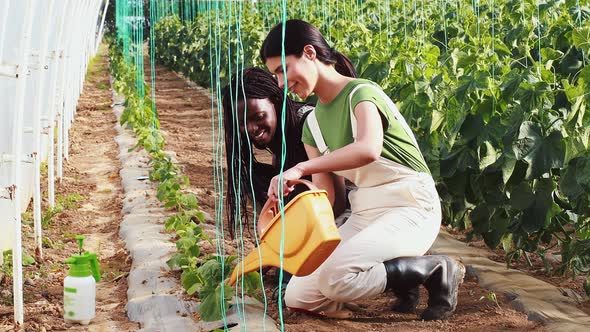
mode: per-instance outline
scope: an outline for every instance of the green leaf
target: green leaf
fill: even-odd
[[[563,56],[563,52],[556,50],[552,48],[547,47],[541,49],[541,56],[543,60],[543,61],[556,60],[557,60]]]
[[[557,204],[553,200],[552,193],[555,185],[552,179],[546,178],[538,179],[535,188],[535,199],[533,205],[524,210],[523,214],[521,227],[528,235],[542,229],[546,229],[549,225],[553,217],[558,214],[561,210]]]
[[[584,156],[587,152],[590,147],[590,127],[589,127],[582,129],[583,128],[578,128],[574,130],[573,134],[565,139],[566,149],[566,153],[564,163],[567,164],[573,159],[577,157]]]
[[[244,291],[248,292],[249,293],[252,291],[260,289],[262,287],[260,274],[257,272],[251,272],[244,276],[243,281],[243,285]]]
[[[29,255],[24,252],[22,254],[22,266],[28,266],[33,264],[36,263],[35,259],[30,255]]]
[[[484,169],[488,166],[493,164],[498,160],[499,156],[499,155],[493,145],[489,141],[485,141],[479,148],[480,162],[480,170]]]
[[[170,269],[174,269],[188,264],[188,259],[186,255],[181,253],[176,253],[166,262]]]
[[[485,97],[485,99],[477,105],[477,114],[481,116],[485,122],[487,122],[493,114],[494,110],[494,106],[496,102],[492,97]]]
[[[389,75],[389,62],[383,63],[370,63],[362,74],[361,77],[371,80],[375,82],[379,82]]]
[[[562,167],[565,156],[565,145],[562,134],[558,131],[551,132],[549,136],[543,138],[540,126],[536,123],[528,121],[524,121],[521,125],[518,137],[513,146],[513,151],[517,159],[526,161],[529,166],[527,170],[526,179],[532,179],[537,178],[549,171],[552,168],[558,168]]]
[[[463,138],[468,141],[473,139],[477,137],[481,134],[484,128],[484,124],[483,119],[480,114],[471,115],[473,114],[468,114],[465,119],[461,126],[460,133]]]
[[[434,45],[430,45],[423,50],[424,59],[431,67],[435,67],[437,66],[438,58],[440,55],[440,49]]]
[[[508,229],[508,227],[510,220],[504,209],[497,209],[491,219],[490,231],[482,234],[484,241],[488,247],[493,249],[497,247],[501,242]]]
[[[203,285],[199,283],[195,283],[190,287],[189,287],[186,291],[188,295],[192,295],[198,292],[202,289]]]
[[[583,68],[583,62],[581,59],[581,50],[578,50],[575,46],[571,46],[569,50],[565,54],[560,63],[560,69],[562,74],[567,75],[565,76],[575,74]]]
[[[458,58],[456,66],[460,68],[468,68],[475,64],[477,60],[477,57],[473,55],[462,52],[458,53]]]
[[[221,263],[219,262],[217,257],[208,260],[202,265],[198,269],[199,274],[202,275],[205,280],[213,281],[215,280],[220,282],[222,277]]]
[[[30,255],[23,251],[22,254],[22,266],[28,266],[36,263],[35,259]],[[13,253],[12,249],[10,249],[2,252],[3,258],[4,263],[8,265],[12,266],[12,261],[13,257],[12,253]]]
[[[502,83],[500,86],[500,90],[502,91],[502,95],[505,100],[510,100],[514,94],[515,94],[523,80],[523,76],[521,76],[515,68],[508,74],[502,78]]]
[[[491,223],[490,219],[494,211],[489,208],[487,204],[483,204],[479,205],[469,214],[469,218],[473,227],[477,232],[481,233],[485,233],[489,232],[492,228],[491,227]]]
[[[512,207],[518,210],[524,210],[531,206],[535,201],[535,196],[528,182],[522,182],[512,189],[510,193],[510,203]]]
[[[488,77],[487,73],[481,72],[476,72],[475,76],[469,75],[464,75],[459,78],[458,86],[456,92],[458,99],[462,101],[467,101],[466,97],[476,90],[482,90],[488,88]]]
[[[516,98],[520,101],[523,106],[529,109],[541,109],[543,105],[543,98],[545,98],[545,94],[551,90],[548,83],[542,81],[532,84],[529,82],[525,82],[521,83],[519,88],[516,93]],[[529,78],[534,78],[534,76],[529,76]]]
[[[176,226],[179,221],[179,216],[177,215],[173,215],[166,220],[165,224],[165,228],[168,232],[176,228]]]
[[[229,308],[229,299],[230,301],[233,293],[232,288],[222,283],[220,283],[213,292],[208,292],[201,297],[202,301],[199,307],[199,311],[202,319],[205,321],[213,321],[218,320],[222,318],[222,307],[224,312],[226,310]]]
[[[444,113],[441,112],[437,110],[433,110],[432,115],[431,126],[429,132],[431,134],[439,129],[444,122],[445,118]]]
[[[189,254],[194,257],[198,257],[200,254],[200,249],[199,245],[195,244],[196,245],[191,246],[188,251]]]
[[[177,249],[182,250],[180,251],[186,252],[190,249],[189,248],[195,245],[195,239],[191,237],[183,237],[179,239],[178,239],[176,243]]]
[[[584,92],[590,89],[590,65],[587,65],[579,72],[578,77],[578,81],[580,86],[582,86]]]
[[[459,146],[457,144],[456,147],[449,155],[444,157],[441,161],[441,176],[448,177],[454,174],[456,170],[464,171],[470,168],[473,169],[479,169],[479,159],[477,155],[477,151],[473,150],[466,145]]]
[[[572,159],[568,164],[560,179],[559,184],[560,191],[567,196],[570,201],[575,200],[586,192],[590,192],[590,156],[584,156]]]
[[[581,28],[576,27],[572,32],[572,38],[574,45],[578,48],[583,50],[587,53],[590,52],[590,27],[586,26],[584,27],[579,27]]]
[[[501,160],[504,161],[501,165],[502,165],[502,171],[504,184],[508,183],[509,180],[514,172],[517,160],[510,158],[506,157],[506,155],[502,155]]]
[[[506,252],[508,252],[512,251],[513,247],[512,238],[513,237],[512,233],[506,233],[508,234],[504,234],[501,240],[502,245],[502,249]]]
[[[208,279],[201,278],[196,270],[190,269],[183,271],[181,275],[181,283],[183,287],[187,290],[194,286],[192,285],[198,284],[202,284],[203,280],[207,280]]]

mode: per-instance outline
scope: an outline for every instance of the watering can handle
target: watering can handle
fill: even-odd
[[[260,237],[265,228],[267,227],[274,217],[275,215],[279,213],[279,207],[277,201],[274,202],[269,198],[264,205],[259,215],[257,226],[258,237]],[[310,181],[302,179],[288,181],[290,185],[304,184],[311,190],[318,190],[317,186]]]

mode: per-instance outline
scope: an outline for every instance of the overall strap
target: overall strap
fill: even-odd
[[[322,135],[317,119],[315,115],[315,110],[308,113],[307,120],[308,126],[311,132],[315,142],[318,149],[322,155],[330,153],[330,151],[325,142]]]

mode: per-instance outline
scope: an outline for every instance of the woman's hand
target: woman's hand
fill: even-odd
[[[283,184],[283,196],[286,196],[294,190],[294,186],[289,184],[291,181],[299,179],[304,176],[304,172],[302,167],[298,163],[297,165],[285,171],[282,178]],[[267,194],[268,198],[272,200],[278,200],[279,186],[279,176],[277,175],[271,179]]]

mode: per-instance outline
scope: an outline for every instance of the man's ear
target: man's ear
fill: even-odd
[[[303,49],[303,56],[304,56],[310,60],[314,60],[316,57],[316,51],[313,45],[308,45],[310,44],[306,45],[305,45]]]

